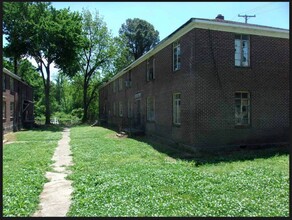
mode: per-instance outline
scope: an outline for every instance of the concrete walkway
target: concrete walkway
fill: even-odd
[[[73,190],[71,185],[71,181],[64,179],[71,172],[65,168],[72,165],[72,160],[69,142],[70,142],[70,129],[65,128],[62,134],[62,138],[59,142],[52,159],[52,160],[56,162],[52,165],[54,172],[46,172],[46,178],[48,178],[49,182],[45,183],[43,191],[40,196],[39,210],[35,212],[32,216],[35,217],[55,217],[65,217],[69,209],[71,202],[71,194]]]

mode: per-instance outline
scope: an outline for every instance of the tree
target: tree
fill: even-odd
[[[73,13],[69,12],[69,9],[63,9],[57,10],[52,7],[50,3],[41,2],[25,3],[18,3],[26,5],[25,10],[22,11],[20,5],[18,8],[18,4],[5,2],[4,5],[4,22],[4,29],[8,35],[7,39],[9,51],[17,54],[13,45],[17,45],[16,41],[24,42],[22,49],[19,53],[33,58],[36,62],[41,73],[45,92],[45,104],[46,110],[45,114],[46,120],[45,124],[50,124],[50,117],[51,113],[50,106],[50,69],[51,65],[54,65],[65,73],[70,75],[74,74],[74,63],[76,63],[78,51],[81,45],[82,40],[81,37],[81,16],[77,13]],[[23,24],[23,27],[17,28],[17,37],[10,36],[16,31],[13,31],[14,24]],[[11,25],[7,25],[10,18],[11,20]]]
[[[159,31],[155,30],[153,25],[144,20],[137,18],[133,18],[135,19],[127,19],[125,23],[123,24],[122,25],[119,31],[120,36],[124,35],[127,39],[127,45],[130,51],[133,55],[136,61],[136,59],[137,59],[156,45],[159,41]]]
[[[18,75],[18,68],[19,62],[21,58],[26,53],[27,49],[27,41],[23,39],[28,39],[29,33],[27,30],[29,26],[26,19],[29,13],[28,10],[30,4],[32,3],[26,2],[14,2],[12,3],[4,3],[3,6],[4,11],[3,22],[3,34],[7,35],[6,39],[9,43],[4,49],[3,47],[4,56],[11,58],[13,61],[13,69],[9,69]]]
[[[87,122],[88,118],[88,113],[89,107],[93,100],[97,98],[98,94],[98,89],[101,84],[101,80],[104,75],[104,70],[110,63],[115,53],[115,49],[113,39],[110,34],[106,26],[106,24],[96,11],[93,16],[89,10],[83,10],[82,14],[83,18],[82,27],[84,39],[84,43],[83,48],[80,54],[80,60],[79,65],[83,79],[83,108],[84,112],[83,114],[82,123]]]

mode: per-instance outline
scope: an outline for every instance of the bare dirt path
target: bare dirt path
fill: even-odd
[[[56,162],[52,165],[54,172],[46,172],[46,178],[48,178],[49,182],[45,183],[43,191],[40,196],[39,210],[35,212],[32,216],[35,217],[55,216],[60,217],[65,217],[69,209],[71,202],[71,194],[73,190],[71,185],[71,181],[64,178],[71,172],[65,168],[72,166],[72,159],[69,142],[70,142],[70,128],[65,128],[62,134],[62,138],[59,142],[52,159],[52,160]]]

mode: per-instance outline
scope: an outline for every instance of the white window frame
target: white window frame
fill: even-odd
[[[173,124],[176,125],[181,125],[181,93],[173,93]]]
[[[151,59],[147,59],[146,64],[146,75],[147,81],[154,80],[155,78],[155,59],[154,57],[151,61]],[[152,70],[152,74],[150,74],[151,68]],[[152,66],[151,64],[152,61]]]
[[[10,120],[13,120],[14,116],[15,107],[15,103],[14,102],[10,102]]]
[[[236,91],[235,94],[235,125],[238,126],[249,126],[250,124],[250,109],[251,111],[250,104],[250,92],[246,91]],[[244,118],[244,116],[247,116],[247,118]],[[243,93],[244,95],[246,97],[243,97]],[[243,121],[245,120],[246,122]]]
[[[146,102],[147,106],[147,121],[155,121],[155,98],[150,96],[149,98],[148,96]]]
[[[234,45],[235,49],[234,61],[234,65],[238,67],[250,67],[250,36],[248,35],[236,34],[235,37]],[[246,51],[244,51],[244,43],[246,46]],[[243,60],[246,59],[246,61]]]
[[[119,116],[122,117],[123,117],[123,104],[120,100],[119,105]]]
[[[3,118],[5,121],[6,117],[6,101],[3,101],[2,105],[3,103]]]
[[[181,50],[180,43],[181,42],[177,41],[173,43],[173,71],[177,71],[177,70],[181,69]]]

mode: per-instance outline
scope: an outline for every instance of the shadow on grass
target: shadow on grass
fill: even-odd
[[[43,125],[35,124],[31,129],[27,129],[27,130],[38,131],[44,131],[59,132],[63,131],[63,130],[65,126],[63,125],[57,125],[53,124],[47,125]]]
[[[164,153],[173,158],[182,160],[191,161],[195,162],[195,165],[198,166],[206,164],[214,164],[222,162],[231,162],[251,160],[258,159],[265,159],[276,156],[285,155],[289,155],[289,149],[288,145],[278,145],[256,146],[247,146],[243,148],[238,146],[221,148],[214,148],[207,150],[198,150],[195,152],[187,148],[174,144],[166,144],[156,140],[151,137],[144,136],[146,137],[131,137],[135,140],[143,142],[149,145],[158,151]]]
[[[222,162],[232,162],[249,160],[260,159],[260,158],[264,159],[276,156],[285,155],[289,155],[289,148],[288,144],[283,145],[251,146],[247,146],[243,148],[238,146],[229,147],[221,148],[214,148],[207,150],[190,150],[190,148],[184,147],[180,145],[174,144],[168,144],[160,140],[153,137],[145,136],[132,136],[128,138],[134,139],[140,142],[143,142],[149,145],[156,150],[169,156],[173,158],[187,161],[191,161],[195,162],[195,165],[198,166],[206,164],[216,164]],[[118,130],[113,127],[109,127],[105,127],[106,128],[118,132]]]

